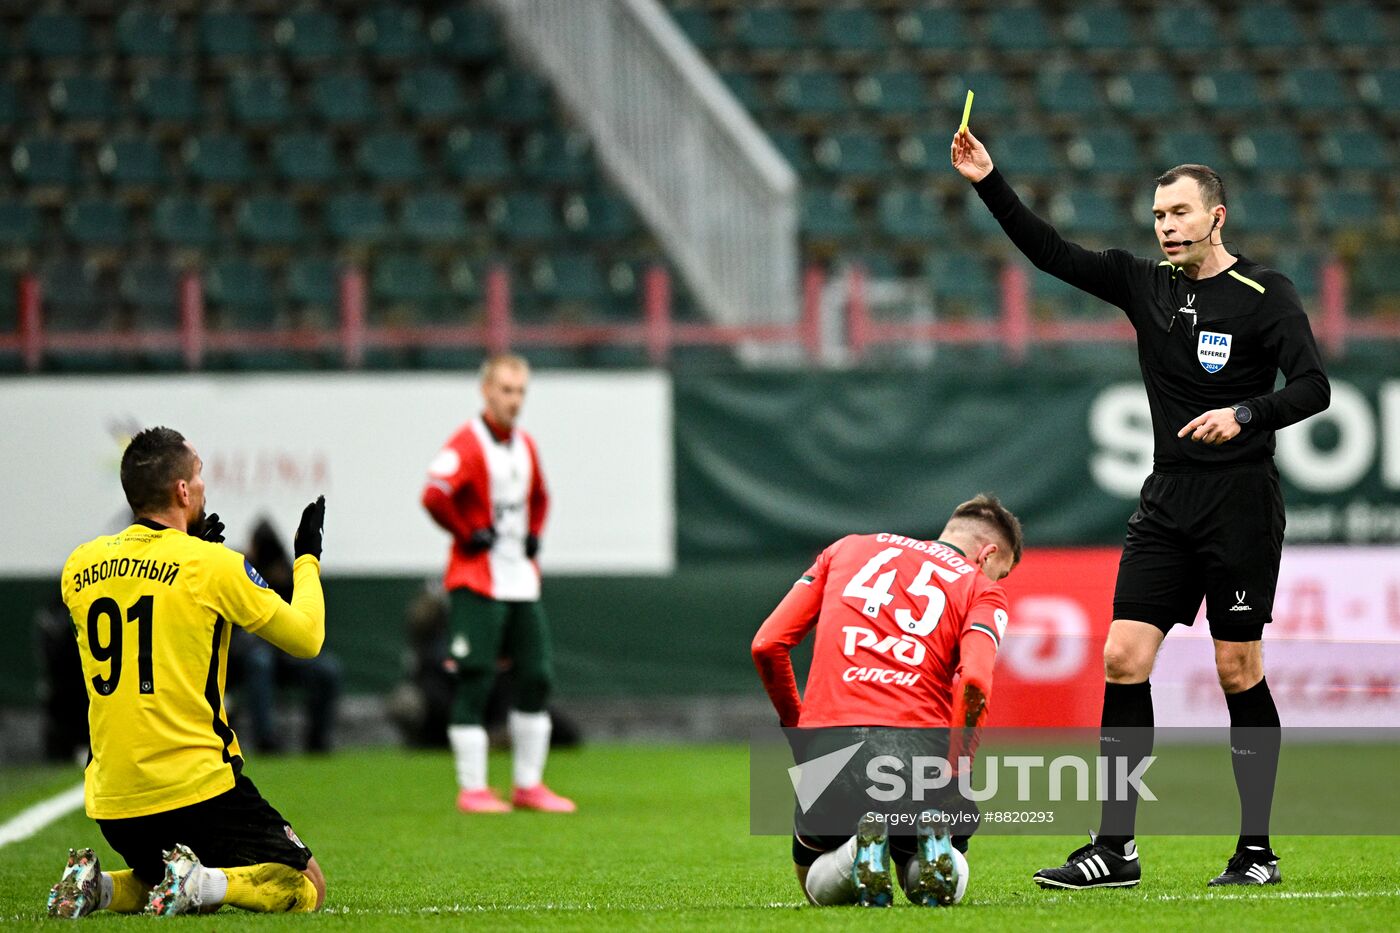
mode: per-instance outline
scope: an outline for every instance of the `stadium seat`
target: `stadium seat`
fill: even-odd
[[[719,29],[709,11],[701,8],[684,8],[670,11],[677,25],[694,46],[704,54],[708,54],[720,46],[721,42]]]
[[[1349,231],[1366,230],[1375,226],[1380,220],[1380,206],[1374,191],[1361,187],[1327,188],[1317,193],[1316,217],[1320,227],[1327,231]]]
[[[1364,75],[1360,83],[1360,88],[1365,99],[1373,107],[1384,117],[1393,122],[1400,120],[1400,68],[1382,68]]]
[[[537,297],[544,302],[598,306],[608,297],[608,283],[598,260],[590,254],[563,253],[539,258],[531,266],[530,282]]]
[[[131,324],[137,329],[171,329],[177,325],[179,318],[179,274],[167,263],[161,260],[145,259],[123,264],[119,277],[118,292],[121,299],[133,312]]]
[[[82,18],[69,12],[51,11],[32,14],[24,26],[24,49],[40,60],[66,59],[77,60],[89,54],[87,26]]]
[[[429,260],[417,253],[385,255],[376,261],[370,274],[370,314],[372,318],[391,318],[399,320],[432,317],[448,297],[437,270]]]
[[[26,248],[37,244],[40,238],[41,228],[39,213],[34,206],[22,200],[8,198],[0,201],[0,248],[9,250]]]
[[[150,137],[141,135],[117,138],[105,143],[98,152],[97,165],[102,174],[111,180],[119,194],[141,194],[163,185],[168,178],[160,151]]]
[[[974,189],[970,187],[961,195],[961,216],[967,228],[978,236],[997,241],[1005,241],[1005,234],[999,223],[987,208]]]
[[[455,305],[462,308],[473,308],[479,305],[484,297],[486,270],[478,260],[459,257],[449,263],[447,274],[447,287]]]
[[[1192,81],[1192,93],[1197,103],[1214,115],[1236,117],[1255,117],[1263,104],[1254,72],[1246,69],[1223,69],[1203,72]]]
[[[1385,46],[1390,40],[1377,5],[1363,0],[1355,0],[1355,2],[1330,2],[1321,6],[1319,13],[1322,36],[1331,44],[1343,49],[1355,49],[1363,52]]]
[[[862,106],[873,113],[884,116],[911,117],[928,112],[934,99],[932,91],[926,84],[922,75],[911,71],[897,70],[886,70],[864,76],[856,83],[855,96]]]
[[[1056,68],[1039,71],[1036,81],[1036,99],[1043,112],[1051,118],[1063,118],[1062,122],[1068,125],[1074,125],[1085,119],[1092,118],[1102,113],[1103,103],[1097,83],[1089,73],[1078,68]]]
[[[1038,54],[1049,50],[1056,40],[1050,24],[1038,6],[1014,7],[999,6],[992,8],[984,20],[983,25],[987,44],[994,54]]]
[[[276,176],[281,180],[297,186],[321,187],[336,181],[341,177],[341,168],[330,136],[314,132],[294,132],[285,134],[279,134],[272,140],[270,148],[271,162]]]
[[[819,140],[814,150],[816,162],[827,171],[841,177],[858,177],[872,179],[888,171],[889,163],[886,157],[883,139],[867,130],[836,133]]]
[[[902,42],[918,50],[929,53],[964,52],[971,44],[963,17],[956,7],[913,9],[896,19],[896,34]]]
[[[942,106],[949,112],[960,116],[963,109],[967,90],[972,88],[976,95],[976,113],[983,117],[1012,117],[1018,112],[1019,106],[1003,73],[997,70],[969,69],[952,74],[944,84]]]
[[[298,65],[312,66],[340,59],[345,55],[346,49],[341,33],[340,23],[335,16],[324,10],[306,9],[291,13],[279,20],[274,29],[274,39],[290,61]]]
[[[551,115],[551,98],[547,86],[538,78],[528,73],[515,70],[498,70],[487,78],[485,84],[485,115],[492,121],[511,127],[517,127],[545,122]]]
[[[639,222],[630,204],[623,198],[603,191],[594,191],[572,197],[566,203],[564,214],[569,229],[584,240],[596,243],[613,243],[634,237],[640,230]]]
[[[355,28],[355,37],[360,47],[368,53],[371,58],[383,65],[399,65],[419,58],[428,49],[420,11],[408,7],[385,6],[371,11],[359,20]]]
[[[1351,102],[1345,80],[1337,69],[1329,67],[1303,67],[1287,69],[1280,78],[1281,99],[1297,114],[1304,117],[1326,120],[1349,107]]]
[[[1357,256],[1352,275],[1353,294],[1362,302],[1375,302],[1372,312],[1388,309],[1392,314],[1400,310],[1400,252],[1393,247],[1364,250]],[[1392,353],[1388,345],[1382,344],[1386,353]]]
[[[1268,2],[1248,4],[1240,10],[1238,16],[1237,32],[1244,46],[1252,50],[1278,54],[1287,54],[1295,52],[1304,46],[1307,41],[1293,8],[1288,4]]]
[[[1126,213],[1116,201],[1101,192],[1087,189],[1062,191],[1050,200],[1049,219],[1064,234],[1072,238],[1080,236],[1107,237],[1119,232],[1123,227]]]
[[[16,179],[25,185],[34,188],[51,188],[70,187],[77,182],[77,156],[72,144],[64,139],[53,137],[30,137],[21,140],[14,148],[11,159],[11,165]]]
[[[421,126],[438,126],[459,119],[467,108],[459,84],[453,73],[443,68],[432,66],[424,66],[412,69],[403,75],[398,84],[397,93],[399,106],[414,123]]]
[[[165,196],[157,202],[153,216],[154,233],[158,242],[171,247],[204,250],[213,245],[217,237],[217,228],[212,208],[202,199],[183,196]]]
[[[1235,139],[1231,148],[1235,159],[1241,167],[1259,173],[1278,175],[1299,175],[1306,171],[1307,162],[1304,157],[1301,140],[1296,132],[1288,126],[1280,124],[1242,132]]]
[[[828,118],[841,115],[849,111],[851,104],[844,83],[838,75],[829,71],[806,71],[786,74],[776,84],[776,95],[780,103],[798,115]]]
[[[940,316],[969,317],[991,317],[999,305],[995,281],[987,261],[976,253],[940,250],[927,256],[924,266],[924,273],[933,293]]]
[[[1306,303],[1316,298],[1319,288],[1321,257],[1317,252],[1303,248],[1280,249],[1265,265],[1282,273],[1290,279]]]
[[[435,48],[450,60],[466,64],[484,64],[497,58],[503,53],[499,30],[495,19],[486,11],[466,6],[459,6],[434,20],[429,27],[429,36]]]
[[[548,184],[577,185],[592,177],[594,169],[587,136],[580,133],[567,133],[550,130],[532,133],[525,141],[522,152],[521,167],[527,179],[535,183]]]
[[[801,198],[800,230],[806,236],[818,241],[840,241],[849,239],[856,234],[858,227],[854,206],[849,196],[837,191],[816,189],[804,187]]]
[[[222,259],[214,263],[205,279],[206,295],[216,313],[219,324],[228,329],[253,329],[267,328],[275,323],[278,302],[273,282],[265,266],[247,259],[234,257]]]
[[[361,246],[374,245],[387,239],[390,231],[388,216],[383,201],[373,194],[352,192],[340,192],[331,197],[325,208],[325,220],[327,228],[333,238],[340,241]]]
[[[510,178],[515,170],[503,134],[489,129],[471,130],[463,128],[453,131],[448,137],[443,162],[452,179],[464,182],[491,185],[502,183]]]
[[[504,238],[513,243],[537,243],[552,239],[559,234],[559,224],[552,206],[543,195],[535,191],[515,191],[493,199],[490,208],[490,218],[493,226]]]
[[[1296,234],[1293,205],[1289,200],[1272,191],[1257,187],[1251,187],[1231,195],[1229,209],[1241,232],[1246,234],[1273,235]]]
[[[63,332],[99,329],[104,323],[106,309],[98,283],[97,270],[93,264],[79,259],[64,259],[49,263],[40,272],[42,299],[43,326],[48,330]]]
[[[8,137],[15,129],[27,120],[27,108],[22,104],[20,95],[14,82],[0,82],[0,138]]]
[[[402,185],[418,183],[423,179],[426,170],[422,159],[417,140],[410,134],[388,131],[371,134],[362,139],[356,149],[355,159],[357,168],[370,180],[387,185]]]
[[[0,334],[14,334],[18,329],[18,275],[13,271],[0,265]],[[0,354],[0,369],[13,368],[16,361],[12,358],[8,360]],[[0,238],[1,245],[4,239]]]
[[[818,30],[822,45],[830,52],[839,55],[854,55],[865,56],[874,55],[885,50],[888,44],[883,23],[880,16],[872,10],[861,7],[844,8],[839,7],[826,10],[821,14]]]
[[[799,176],[803,177],[815,170],[816,165],[808,144],[802,134],[779,130],[770,133],[769,137],[774,146]]]
[[[65,232],[72,241],[82,247],[111,247],[123,245],[127,237],[129,226],[127,213],[125,207],[116,202],[95,198],[84,198],[68,205],[64,212],[64,222]]]
[[[1024,130],[993,137],[986,142],[997,154],[997,164],[1013,182],[1022,178],[1041,178],[1059,175],[1063,170],[1061,162],[1055,153],[1048,136],[1038,131]]]
[[[69,124],[86,124],[90,127],[114,120],[116,109],[113,91],[107,80],[89,75],[81,75],[56,80],[49,89],[48,99],[51,112],[58,118]]]
[[[941,205],[932,193],[918,188],[894,188],[881,194],[878,201],[877,216],[880,232],[902,245],[925,247],[944,232]]]
[[[243,201],[237,209],[237,227],[239,235],[254,247],[286,248],[297,245],[304,236],[299,211],[293,202],[278,195],[256,195]]]
[[[1216,53],[1225,45],[1224,32],[1218,16],[1213,8],[1193,5],[1173,5],[1157,8],[1152,17],[1151,44],[1163,50],[1168,57],[1187,55],[1195,57]]]
[[[720,72],[720,78],[742,106],[751,113],[761,113],[770,107],[770,103],[757,76],[747,72]]]
[[[1141,176],[1144,172],[1143,165],[1134,136],[1125,129],[1114,127],[1088,130],[1076,136],[1071,142],[1068,150],[1070,161],[1076,168],[1100,176],[1131,178]]]
[[[467,225],[462,200],[450,191],[430,191],[411,194],[403,202],[400,223],[400,232],[412,242],[427,245],[454,245],[459,247],[467,234]]]
[[[141,77],[133,86],[133,97],[140,113],[153,123],[158,129],[188,131],[189,126],[196,123],[201,113],[199,94],[192,80],[185,76],[176,74],[154,74]]]
[[[161,62],[175,58],[179,52],[176,16],[168,11],[136,7],[124,10],[116,20],[117,45],[122,54],[129,59],[140,59]]]
[[[227,95],[229,111],[236,122],[246,129],[264,131],[274,129],[288,122],[293,117],[290,88],[282,75],[239,72],[230,77]]]
[[[311,109],[327,125],[338,130],[356,129],[370,124],[380,119],[373,92],[367,79],[358,72],[339,73],[333,72],[316,75],[312,82],[310,92]]]
[[[231,10],[207,11],[200,14],[198,22],[198,37],[200,52],[216,64],[227,65],[254,58],[260,54],[261,48],[256,26],[247,13],[235,9]]]
[[[236,186],[248,182],[252,176],[252,168],[245,141],[239,136],[207,134],[186,141],[182,154],[191,177],[195,180],[206,184]]]
[[[313,256],[294,259],[288,266],[287,277],[288,296],[299,306],[322,309],[328,317],[334,314],[339,307],[340,271],[336,261],[322,257]]]
[[[734,20],[734,34],[740,45],[750,51],[758,53],[794,52],[806,45],[799,32],[797,21],[789,10],[781,7],[756,7],[742,10]]]
[[[1138,48],[1142,45],[1136,36],[1133,21],[1125,9],[1115,5],[1078,6],[1067,17],[1064,24],[1066,37],[1078,48],[1089,53],[1102,53],[1106,55],[1118,55]]]
[[[1207,165],[1224,174],[1234,166],[1226,158],[1226,151],[1217,135],[1210,131],[1185,130],[1179,131],[1170,125],[1158,138],[1154,154],[1158,163],[1155,167],[1159,172],[1178,165],[1192,163]]]
[[[1394,171],[1397,163],[1391,158],[1385,141],[1379,134],[1368,128],[1353,129],[1334,129],[1326,131],[1321,138],[1319,149],[1323,164],[1335,171],[1370,172],[1383,176]]]
[[[1174,77],[1168,71],[1152,69],[1130,71],[1110,80],[1108,87],[1110,100],[1130,116],[1156,121],[1179,112],[1181,106]]]

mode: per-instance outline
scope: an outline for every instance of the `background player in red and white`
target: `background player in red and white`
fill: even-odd
[[[950,728],[969,738],[948,757],[973,753],[975,732],[987,715],[995,658],[1008,621],[1006,595],[998,583],[1020,562],[1023,540],[1019,520],[993,497],[982,494],[956,507],[937,541],[922,541],[887,533],[846,536],[827,548],[763,624],[751,645],[755,663],[782,726],[806,729],[851,726]],[[812,904],[887,906],[891,890],[886,860],[893,847],[900,882],[912,902],[932,905],[958,902],[966,888],[965,838],[952,840],[921,828],[919,837],[888,838],[862,824],[854,837],[811,839],[794,832],[793,856],[798,879]],[[813,653],[804,696],[799,696],[790,651],[814,630]],[[950,856],[942,871],[933,867],[939,854]]]
[[[522,357],[498,353],[483,363],[480,380],[485,410],[458,431],[432,461],[421,501],[434,520],[453,537],[444,583],[451,601],[451,653],[459,681],[449,733],[460,788],[456,805],[464,812],[506,812],[513,806],[551,812],[573,812],[575,803],[552,792],[542,781],[550,740],[551,722],[545,705],[553,679],[548,625],[540,600],[540,576],[536,560],[548,507],[548,496],[534,439],[516,426],[528,385],[530,367]],[[487,736],[482,719],[500,658],[510,660],[515,703],[507,721],[513,748],[513,796],[509,805],[487,785]]]

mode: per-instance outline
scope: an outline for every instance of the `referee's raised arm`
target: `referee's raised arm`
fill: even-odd
[[[1066,240],[1049,224],[1024,205],[1011,186],[995,167],[985,146],[966,128],[954,134],[950,150],[951,163],[956,171],[973,184],[976,191],[1013,243],[1037,268],[1126,311],[1130,298],[1129,281],[1134,259],[1130,254],[1122,250],[1092,251]]]

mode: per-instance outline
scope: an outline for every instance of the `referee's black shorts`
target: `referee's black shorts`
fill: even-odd
[[[280,813],[263,798],[251,780],[239,772],[233,789],[208,800],[165,812],[133,818],[97,820],[103,836],[143,883],[154,887],[164,876],[163,853],[180,844],[187,846],[208,867],[229,868],[268,863],[284,864],[304,872],[312,855]]]
[[[1174,625],[1192,625],[1204,598],[1211,636],[1222,641],[1247,642],[1261,639],[1264,625],[1271,621],[1285,525],[1285,514],[1279,478],[1272,462],[1249,464],[1213,472],[1182,474],[1153,473],[1143,485],[1138,509],[1130,519],[1114,595],[1114,618],[1142,621],[1167,631]]]

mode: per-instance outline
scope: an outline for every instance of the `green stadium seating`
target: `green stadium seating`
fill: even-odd
[[[346,47],[342,37],[340,24],[334,15],[323,10],[306,9],[291,13],[279,20],[274,29],[274,38],[277,44],[292,62],[301,65],[315,65],[340,59],[346,54]]]
[[[962,196],[961,216],[968,229],[977,235],[989,239],[1004,240],[1005,234],[1000,225],[974,190],[970,188]]]
[[[757,7],[745,9],[738,13],[733,23],[735,35],[740,45],[752,52],[766,53],[779,52],[794,52],[805,46],[796,20],[789,10],[779,7]]]
[[[215,262],[205,280],[206,294],[223,327],[231,329],[267,328],[275,323],[277,315],[277,296],[275,287],[265,266],[243,258],[226,258]]]
[[[1158,163],[1156,168],[1159,172],[1178,165],[1190,163],[1205,164],[1221,172],[1228,172],[1232,165],[1227,159],[1226,151],[1222,146],[1219,137],[1212,131],[1188,130],[1179,131],[1169,126],[1158,138],[1154,152]]]
[[[804,187],[801,196],[800,229],[803,234],[815,240],[840,241],[849,239],[857,233],[858,228],[854,206],[849,196],[837,191]]]
[[[512,176],[514,169],[504,135],[490,129],[470,130],[464,128],[452,131],[447,140],[444,158],[444,164],[449,174],[454,180],[489,185],[502,183]]]
[[[608,297],[608,283],[598,260],[590,254],[565,253],[540,258],[532,264],[529,279],[537,298],[550,303],[599,305]]]
[[[411,317],[428,317],[433,315],[448,298],[437,270],[430,261],[417,252],[384,256],[376,260],[370,275],[370,315],[372,319],[394,316],[393,312],[408,311]]]
[[[896,33],[901,41],[914,48],[928,53],[951,52],[965,52],[971,43],[963,16],[955,7],[941,7],[916,9],[899,16],[896,22]]]
[[[1298,114],[1306,117],[1327,118],[1349,107],[1351,103],[1351,97],[1341,73],[1337,69],[1329,67],[1302,67],[1287,69],[1281,77],[1280,88],[1283,101]]]
[[[26,109],[22,103],[18,90],[13,82],[0,82],[0,137],[4,137],[12,133],[14,128],[21,125],[26,119]]]
[[[64,212],[64,228],[69,238],[75,243],[84,247],[109,247],[122,245],[127,238],[129,225],[126,208],[117,202],[94,198],[85,198],[69,204]]]
[[[1087,52],[1117,55],[1131,51],[1140,47],[1132,19],[1123,8],[1113,5],[1095,5],[1075,8],[1065,20],[1065,35],[1075,46]]]
[[[974,90],[976,97],[975,117],[1012,117],[1019,111],[1017,102],[1005,77],[1000,71],[975,69],[969,69],[952,74],[945,83],[942,104],[949,113],[956,114],[960,119],[968,88]]]
[[[333,312],[339,307],[339,269],[337,263],[324,257],[313,256],[294,259],[288,266],[287,275],[288,296],[299,305],[323,309],[328,312]]]
[[[1374,227],[1380,220],[1380,204],[1374,192],[1364,187],[1328,188],[1317,193],[1316,217],[1320,226],[1326,231],[1365,230]]]
[[[1241,232],[1247,234],[1267,235],[1296,233],[1293,204],[1288,200],[1275,192],[1255,186],[1231,195],[1229,209]]]
[[[185,76],[177,74],[154,74],[140,78],[133,87],[133,97],[141,114],[156,125],[188,131],[189,126],[196,123],[201,113],[199,94],[192,80]]]
[[[1323,164],[1335,171],[1369,172],[1384,175],[1394,171],[1397,162],[1390,157],[1386,143],[1380,134],[1368,128],[1334,129],[1326,131],[1321,139],[1319,149]]]
[[[1106,237],[1117,233],[1123,228],[1126,213],[1116,201],[1099,191],[1084,189],[1059,192],[1050,202],[1049,219],[1064,234],[1069,237],[1086,236]]]
[[[485,294],[485,270],[479,260],[458,258],[450,262],[447,273],[448,289],[455,305],[465,308],[471,308],[480,304]]]
[[[1053,30],[1039,7],[1011,7],[999,6],[991,9],[983,23],[985,37],[992,51],[1001,54],[1041,53],[1049,49],[1055,41]]]
[[[1392,312],[1400,308],[1400,251],[1393,247],[1368,249],[1357,256],[1352,276],[1353,288],[1358,297],[1374,300],[1380,296]],[[1393,353],[1392,345],[1384,345],[1387,353]]]
[[[136,7],[122,11],[116,21],[117,45],[122,54],[131,59],[145,59],[163,61],[175,58],[179,52],[176,16],[168,11]]]
[[[940,316],[971,317],[989,317],[994,315],[1000,303],[994,278],[986,260],[975,253],[941,250],[928,255],[924,264],[924,275],[932,290]]]
[[[397,90],[398,101],[402,110],[416,125],[439,125],[459,119],[466,112],[466,103],[459,84],[453,73],[444,68],[433,66],[423,66],[408,71],[400,79]]]
[[[1307,41],[1293,8],[1289,4],[1277,3],[1260,3],[1247,5],[1239,11],[1237,32],[1244,46],[1253,50],[1277,53],[1293,53],[1306,45]]]
[[[1377,5],[1361,0],[1355,2],[1330,2],[1323,4],[1319,12],[1319,18],[1322,35],[1331,45],[1365,51],[1383,47],[1390,41]]]
[[[455,8],[434,20],[429,29],[430,38],[436,50],[451,61],[468,64],[480,64],[488,62],[500,56],[503,50],[498,27],[494,18],[485,11],[463,6]]]
[[[40,272],[44,329],[62,332],[97,329],[105,323],[106,311],[95,268],[91,263],[78,259],[62,259],[47,264]]]
[[[1097,83],[1089,73],[1076,68],[1042,70],[1036,78],[1036,99],[1041,109],[1051,118],[1062,117],[1076,122],[1099,115],[1103,112],[1103,103]]]
[[[567,227],[582,239],[596,243],[613,243],[635,237],[641,230],[639,222],[629,202],[619,196],[600,191],[594,191],[568,198],[564,213]]]
[[[1182,107],[1174,77],[1168,71],[1152,69],[1128,71],[1109,82],[1109,97],[1115,105],[1131,116],[1156,121],[1179,114]]]
[[[446,191],[430,191],[409,195],[403,202],[400,224],[400,231],[412,242],[428,245],[460,245],[467,234],[467,225],[462,202],[454,193]]]
[[[117,115],[113,90],[106,80],[91,75],[81,75],[56,80],[50,88],[48,97],[50,108],[56,117],[67,122],[101,123],[112,120]]]
[[[720,78],[743,107],[752,113],[759,113],[769,108],[770,103],[764,92],[758,77],[746,72],[721,72]]]
[[[53,137],[28,137],[20,141],[14,148],[11,160],[11,166],[16,178],[23,184],[37,188],[44,187],[69,187],[77,182],[77,156],[72,144],[64,139]]]
[[[700,8],[685,8],[672,11],[672,15],[677,25],[694,46],[703,53],[709,53],[721,45],[720,31],[714,19],[707,10]]]
[[[227,98],[230,112],[236,122],[246,128],[256,130],[271,130],[289,122],[293,116],[290,88],[284,78],[277,74],[260,74],[241,72],[233,75],[229,80]]]
[[[157,202],[153,216],[153,226],[157,241],[167,246],[191,248],[201,250],[207,249],[215,243],[218,233],[213,211],[209,204],[202,199],[183,196],[165,196]]]
[[[253,171],[245,142],[242,137],[229,135],[207,134],[187,140],[182,152],[189,174],[194,179],[205,184],[235,186],[248,182],[252,177]]]
[[[1072,139],[1069,150],[1070,161],[1075,167],[1099,176],[1126,178],[1138,177],[1144,174],[1144,167],[1134,136],[1120,126],[1087,130]]]
[[[359,20],[355,28],[355,37],[360,46],[374,59],[382,64],[401,64],[421,57],[428,47],[421,15],[418,10],[397,6],[385,6],[371,11]]]
[[[1307,164],[1303,154],[1302,141],[1296,132],[1286,125],[1279,124],[1241,132],[1235,139],[1232,148],[1235,159],[1242,167],[1255,172],[1278,175],[1298,175],[1305,171]]]
[[[930,192],[915,188],[895,188],[883,192],[878,199],[877,217],[880,232],[903,245],[925,246],[943,234],[941,205]]]
[[[816,169],[816,165],[809,147],[803,136],[798,133],[780,130],[769,133],[770,140],[778,151],[788,162],[793,169],[801,178]]]
[[[239,10],[220,10],[201,12],[198,22],[198,40],[201,53],[218,64],[226,64],[256,57],[262,50],[255,23],[248,14]]]
[[[325,214],[326,225],[332,237],[341,241],[363,246],[377,244],[387,239],[390,232],[388,217],[383,201],[373,194],[354,192],[341,192],[333,196],[326,205]]]
[[[177,325],[179,318],[179,274],[164,261],[147,259],[134,261],[124,265],[119,276],[118,293],[123,302],[134,310],[132,325],[138,329],[169,329]]]
[[[310,92],[310,103],[312,111],[329,126],[338,130],[356,129],[371,124],[379,119],[379,112],[374,100],[373,90],[365,76],[357,72],[340,73],[332,72],[317,75],[312,82]]]
[[[1316,298],[1319,288],[1321,257],[1314,251],[1302,248],[1291,248],[1278,250],[1265,265],[1282,273],[1290,279],[1306,302]]]
[[[1206,71],[1198,75],[1192,82],[1192,91],[1196,102],[1208,111],[1217,116],[1254,117],[1263,105],[1254,72],[1243,69],[1220,69]]]
[[[806,71],[786,74],[776,84],[776,96],[785,107],[800,115],[827,117],[839,116],[849,111],[851,103],[843,81],[835,73],[827,71]]]
[[[17,274],[11,270],[0,266],[0,334],[14,334],[18,329],[18,295]],[[13,365],[13,361],[6,361],[4,357],[0,357],[0,367]]]
[[[1392,121],[1400,119],[1400,68],[1381,68],[1365,75],[1360,84],[1364,99],[1384,117]]]
[[[518,127],[545,122],[551,115],[551,99],[547,86],[538,78],[528,73],[514,70],[498,70],[487,78],[485,84],[485,115],[491,121],[511,127]]]
[[[914,72],[901,70],[886,70],[867,75],[861,78],[856,85],[855,96],[862,106],[873,113],[886,116],[911,117],[928,111],[935,97],[921,75]]]
[[[342,173],[332,140],[324,134],[313,132],[294,132],[278,135],[271,141],[270,150],[271,161],[276,177],[285,182],[302,186],[326,186],[341,179]]]
[[[88,32],[84,20],[75,14],[58,11],[36,13],[29,18],[24,27],[24,46],[27,51],[41,60],[54,59],[79,59],[89,54]]]
[[[97,164],[103,175],[110,178],[119,192],[145,191],[166,184],[168,177],[159,148],[149,137],[137,135],[113,139],[102,146],[98,153]]]
[[[1157,8],[1153,15],[1153,27],[1151,31],[1151,44],[1164,50],[1168,57],[1186,55],[1195,57],[1218,52],[1225,44],[1225,32],[1214,9],[1200,6],[1172,5]]]
[[[514,243],[539,243],[550,240],[560,232],[560,226],[551,203],[537,191],[514,191],[493,199],[490,209],[490,217],[493,227],[508,241]]]
[[[0,248],[9,249],[18,249],[36,245],[39,241],[41,230],[39,213],[33,205],[21,200],[7,199],[0,201]]]
[[[382,184],[397,185],[416,184],[424,178],[426,171],[417,141],[414,137],[406,133],[387,131],[372,134],[362,139],[356,149],[355,159],[357,168],[369,179]]]
[[[277,195],[255,195],[242,202],[237,209],[237,232],[251,245],[257,247],[291,247],[297,245],[304,236],[299,211],[292,201]]]
[[[1025,130],[1003,134],[990,139],[982,137],[995,152],[997,165],[1013,182],[1022,178],[1044,178],[1058,175],[1064,170],[1061,161],[1056,154],[1048,136],[1036,130]]]
[[[522,152],[521,167],[526,178],[533,182],[547,184],[577,185],[589,179],[594,171],[588,139],[585,135],[577,133],[564,133],[550,130],[532,133],[525,141]]]
[[[818,29],[821,43],[830,52],[843,55],[874,55],[885,50],[888,45],[884,25],[879,15],[872,10],[863,7],[839,8],[825,10],[821,15]]]
[[[816,162],[827,171],[839,176],[850,177],[874,178],[888,171],[889,165],[883,141],[867,130],[836,133],[820,139],[814,150]]]

